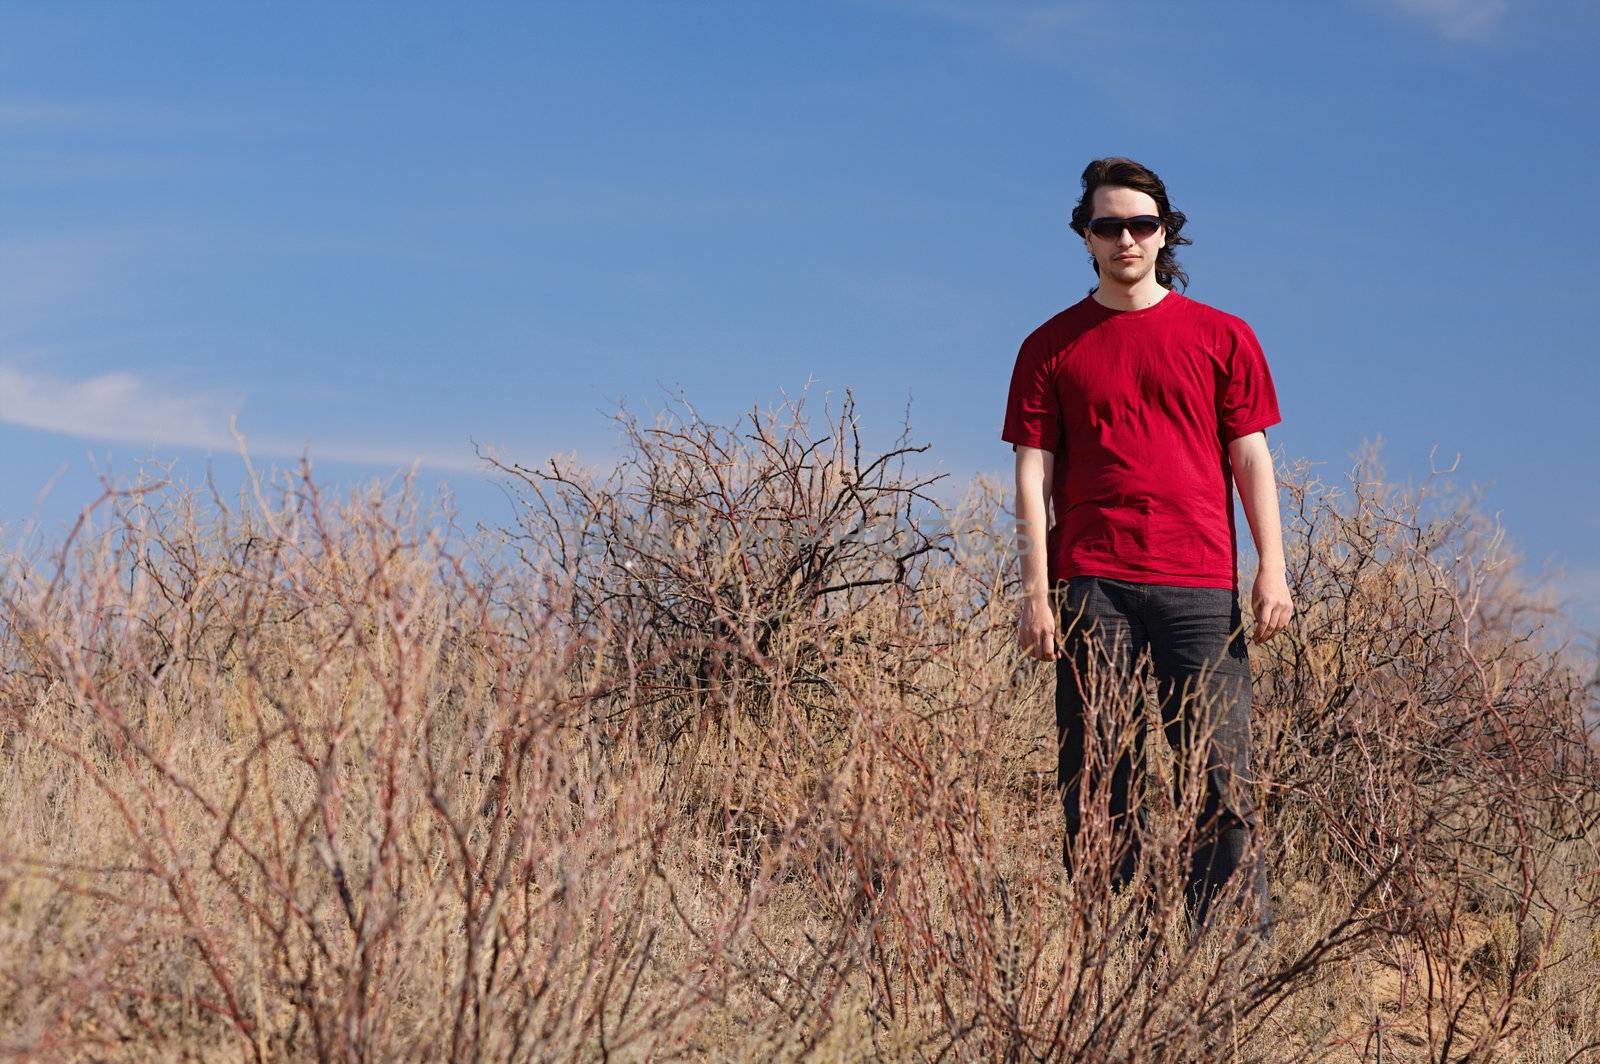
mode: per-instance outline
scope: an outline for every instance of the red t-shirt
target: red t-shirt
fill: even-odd
[[[1233,486],[1226,442],[1281,422],[1267,359],[1250,327],[1244,320],[1170,290],[1159,302],[1140,310],[1116,311],[1088,296],[1040,325],[1021,345],[1011,380],[1002,440],[1056,453],[1051,495],[1054,523],[1047,536],[1051,582],[1083,574],[1188,587],[1237,588]]]

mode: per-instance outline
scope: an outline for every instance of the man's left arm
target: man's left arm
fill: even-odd
[[[1259,563],[1250,598],[1256,626],[1251,641],[1261,643],[1286,628],[1293,611],[1293,604],[1287,584],[1276,478],[1264,431],[1255,431],[1231,440],[1227,446],[1234,478],[1256,547]]]

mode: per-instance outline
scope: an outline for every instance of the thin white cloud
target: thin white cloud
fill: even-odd
[[[131,372],[116,372],[75,381],[9,366],[0,366],[0,421],[19,426],[92,439],[143,444],[154,443],[203,448],[231,447],[233,442],[228,432],[228,412],[232,405],[225,397],[203,393],[183,394],[153,386]]]
[[[1443,37],[1453,40],[1481,40],[1492,34],[1498,27],[1508,8],[1508,0],[1387,0],[1398,10],[1426,22]]]
[[[162,447],[236,451],[239,444],[230,427],[241,405],[237,397],[216,392],[184,391],[152,382],[132,372],[116,372],[80,379],[70,379],[12,365],[0,365],[0,423],[90,440]],[[439,470],[486,474],[486,468],[465,440],[459,448],[330,440],[293,441],[285,437],[244,435],[248,453],[265,456],[296,456],[308,452],[313,459],[381,466],[408,466],[414,462]]]

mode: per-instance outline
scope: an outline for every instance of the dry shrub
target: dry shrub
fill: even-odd
[[[1092,779],[1072,877],[1063,870],[1050,669],[1015,649],[1013,522],[1001,487],[981,477],[957,506],[937,507],[907,467],[909,432],[881,455],[865,450],[849,399],[815,436],[799,402],[724,430],[687,411],[647,429],[623,416],[629,459],[607,478],[573,466],[501,467],[525,508],[505,537],[460,533],[447,513],[422,511],[408,482],[329,501],[306,470],[228,501],[162,484],[107,491],[62,545],[9,557],[0,616],[0,789],[12,826],[0,849],[0,1049],[28,1058],[129,1059],[192,1054],[231,1059],[1321,1059],[1335,1052],[1376,1058],[1577,1060],[1600,1044],[1595,694],[1575,653],[1543,646],[1537,596],[1514,584],[1500,538],[1445,485],[1400,491],[1364,461],[1344,494],[1297,466],[1284,471],[1290,577],[1301,611],[1289,633],[1256,650],[1255,775],[1280,923],[1269,943],[1248,932],[1248,909],[1225,896],[1203,934],[1184,921],[1181,878],[1196,845],[1201,772],[1152,736],[1143,823],[1111,824],[1102,772]],[[1154,710],[1144,684],[1092,677],[1091,751],[1106,764]],[[1144,870],[1123,890],[1108,885],[1130,831],[1138,832]]]
[[[775,412],[751,411],[745,433],[706,422],[682,397],[648,429],[624,409],[617,417],[626,445],[624,459],[602,480],[589,471],[554,458],[537,470],[489,459],[503,473],[521,505],[510,541],[527,567],[559,571],[568,620],[578,632],[604,627],[619,637],[597,647],[607,674],[628,676],[629,686],[612,700],[615,715],[645,716],[656,736],[671,744],[707,704],[737,701],[740,714],[765,720],[779,693],[824,716],[838,711],[828,674],[855,613],[886,597],[910,607],[929,559],[948,554],[949,535],[915,519],[917,503],[933,503],[924,490],[944,477],[908,477],[906,460],[928,446],[910,446],[908,425],[894,447],[881,454],[864,453],[853,398],[847,393],[837,421],[825,415],[828,432],[813,438],[802,397]]]

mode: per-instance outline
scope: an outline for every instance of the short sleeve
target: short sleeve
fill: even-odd
[[[1218,424],[1223,443],[1262,430],[1281,421],[1274,385],[1264,353],[1251,327],[1240,319],[1227,332],[1222,361],[1224,373],[1218,392]]]
[[[1061,430],[1060,402],[1054,379],[1054,362],[1047,347],[1029,337],[1020,348],[1011,379],[1001,438],[1015,446],[1025,446],[1054,452],[1059,450]]]

